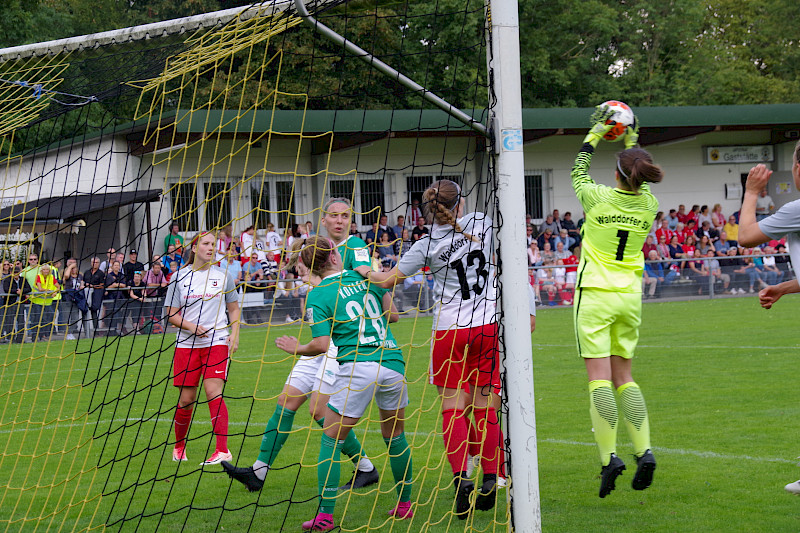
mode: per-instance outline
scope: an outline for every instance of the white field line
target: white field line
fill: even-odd
[[[717,459],[731,461],[750,461],[766,463],[797,464],[797,460],[793,460],[776,457],[763,457],[740,454],[728,454],[709,451],[678,448],[653,447],[654,451],[669,455],[680,455],[691,456],[709,459]],[[141,418],[117,419],[100,421],[98,425],[128,422],[173,423],[173,418],[158,418],[145,420]],[[596,443],[550,438],[540,438],[538,442],[572,446],[595,447]],[[61,428],[81,427],[88,424],[71,423],[67,424],[49,424],[43,427],[12,430],[1,430],[0,434],[6,434],[23,431],[27,432],[47,429],[56,427]],[[230,421],[229,426],[241,427],[250,426],[259,426],[255,423]],[[431,432],[406,432],[406,435],[428,437]],[[210,420],[192,420],[192,425],[210,425]],[[309,428],[311,426],[294,424],[293,431]],[[380,434],[380,430],[375,429],[368,432],[372,434]]]

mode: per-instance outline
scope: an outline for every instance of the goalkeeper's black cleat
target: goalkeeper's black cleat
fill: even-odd
[[[599,498],[605,498],[612,491],[615,489],[615,480],[626,468],[626,467],[623,461],[612,452],[609,464],[602,467],[601,474],[601,484],[599,492]]]
[[[636,457],[637,466],[637,470],[632,481],[632,488],[635,490],[643,490],[647,488],[651,485],[656,467],[656,461],[650,449],[647,449],[641,457]]]
[[[227,473],[229,477],[240,482],[251,492],[257,492],[261,490],[265,482],[257,477],[252,466],[244,467],[237,467],[226,461],[222,461],[220,464]]]
[[[464,477],[458,475],[454,478],[455,490],[455,514],[459,519],[464,520],[468,518],[471,509],[470,496],[474,489],[474,483],[470,480]]]
[[[374,468],[366,473],[357,469],[350,481],[346,484],[340,487],[339,490],[343,490],[360,489],[375,484],[379,482],[379,475],[376,468]]]
[[[497,489],[497,475],[484,475],[483,483],[477,495],[475,502],[475,508],[482,511],[486,511],[492,509],[495,505]]]

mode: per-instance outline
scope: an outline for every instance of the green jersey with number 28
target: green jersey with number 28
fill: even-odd
[[[594,149],[588,142],[581,148],[572,171],[573,187],[586,215],[584,224],[581,229],[582,234],[581,253],[577,282],[579,288],[596,288],[621,292],[641,292],[641,280],[644,266],[643,245],[658,212],[658,200],[651,193],[647,184],[643,184],[638,194],[632,192],[595,183],[589,175],[588,170]]]
[[[388,313],[383,313],[382,298],[387,291],[369,283],[357,272],[347,270],[325,277],[308,295],[307,304],[313,337],[330,336],[333,342],[338,348],[337,361],[342,362],[377,362],[404,375],[404,361],[395,339],[388,326]]]

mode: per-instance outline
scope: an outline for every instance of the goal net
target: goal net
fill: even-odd
[[[177,330],[165,318],[163,277],[182,266],[190,239],[200,231],[213,231],[222,243],[218,257],[235,277],[243,325],[223,393],[228,413],[227,442],[235,465],[250,466],[258,456],[265,428],[292,367],[300,357],[276,349],[275,340],[284,334],[310,340],[310,327],[302,320],[309,287],[293,277],[283,261],[290,241],[310,232],[322,234],[323,205],[331,197],[344,197],[352,203],[352,231],[377,242],[371,250],[375,270],[390,267],[431,221],[418,221],[424,190],[437,179],[458,182],[468,212],[484,212],[498,225],[493,140],[474,125],[487,125],[493,104],[489,83],[486,6],[476,0],[450,0],[436,3],[319,1],[308,6],[319,27],[305,22],[292,2],[274,1],[239,10],[0,51],[0,248],[3,258],[0,364],[0,522],[6,530],[296,530],[319,511],[318,470],[321,430],[305,403],[282,433],[289,434],[260,491],[251,494],[216,465],[198,464],[215,451],[215,415],[201,385],[186,441],[187,462],[173,462],[174,416],[179,394],[172,381]],[[441,399],[430,381],[431,324],[437,309],[430,272],[423,272],[391,293],[402,318],[391,326],[406,363],[409,402],[404,428],[413,461],[412,488],[413,518],[398,521],[385,512],[397,503],[391,454],[381,436],[379,412],[373,401],[353,431],[380,477],[377,484],[337,493],[335,523],[343,531],[507,531],[513,524],[505,487],[499,489],[492,509],[456,516],[452,474],[443,440]],[[318,31],[323,24],[424,87],[424,93],[410,88]],[[468,124],[425,97],[430,92],[475,122]],[[477,427],[463,446],[476,456],[486,428]],[[359,463],[342,454],[341,485],[349,480]],[[388,251],[378,246],[382,232],[397,225]],[[506,463],[515,458],[505,441]],[[480,486],[480,464],[472,475]],[[511,480],[505,464],[500,476]]]

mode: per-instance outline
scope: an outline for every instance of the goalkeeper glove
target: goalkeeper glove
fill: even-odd
[[[585,138],[583,143],[589,143],[595,148],[606,133],[607,134],[616,124],[614,121],[609,121],[614,112],[609,106],[603,105],[598,105],[590,118],[591,129]]]
[[[628,149],[637,146],[639,137],[639,126],[638,119],[634,116],[633,123],[626,128],[625,144],[625,148]]]

